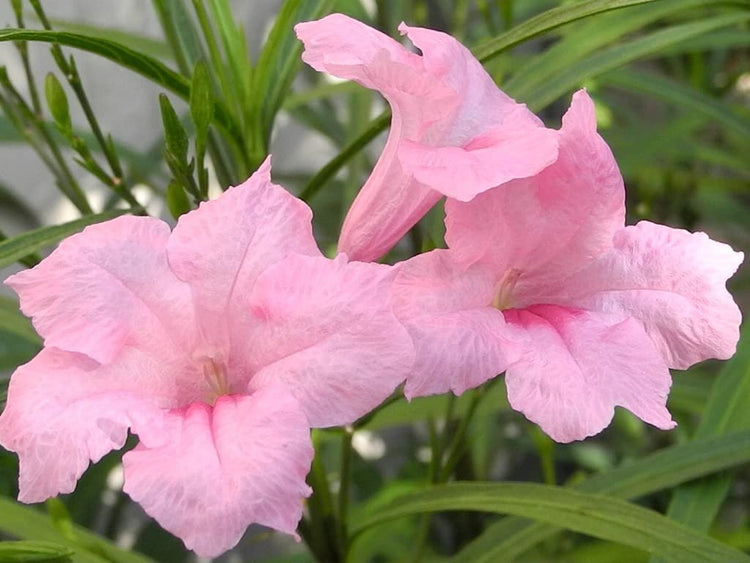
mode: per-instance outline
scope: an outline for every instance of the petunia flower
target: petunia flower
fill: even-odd
[[[624,185],[611,151],[596,131],[593,103],[584,90],[576,93],[561,126],[558,161],[532,178],[516,180],[499,189],[483,193],[467,204],[449,199],[446,205],[447,250],[436,250],[402,263],[395,287],[397,315],[401,317],[415,340],[417,359],[404,391],[410,397],[449,391],[460,393],[505,371],[509,403],[557,441],[566,442],[597,434],[611,422],[615,406],[624,407],[646,422],[665,430],[675,426],[665,405],[671,382],[669,368],[684,369],[706,358],[728,359],[735,351],[742,315],[724,285],[743,260],[743,254],[705,236],[644,221],[625,227]]]
[[[298,24],[294,29],[305,47],[302,59],[317,70],[357,82],[382,94],[393,109],[391,127],[385,147],[371,174],[347,214],[339,241],[339,250],[358,260],[374,260],[385,254],[443,195],[468,202],[478,194],[513,179],[532,176],[553,162],[557,155],[556,135],[523,105],[518,104],[499,89],[470,51],[453,38],[441,32],[400,24],[399,29],[422,51],[419,56],[377,30],[341,14],[334,14],[317,21]]]
[[[129,430],[138,436],[139,444],[124,455],[124,490],[166,529],[201,556],[213,557],[236,545],[249,523],[259,523],[293,535],[310,489],[304,481],[313,457],[309,428],[350,423],[376,406],[404,379],[414,357],[410,339],[391,311],[388,294],[393,273],[388,266],[324,259],[313,240],[310,208],[270,181],[270,160],[248,180],[180,218],[173,232],[157,218],[126,216],[90,227],[66,240],[38,266],[10,277],[7,282],[20,296],[21,306],[45,341],[42,352],[12,375],[6,408],[0,417],[0,444],[20,455],[19,501],[36,503],[59,493],[70,493],[89,464],[124,444]]]

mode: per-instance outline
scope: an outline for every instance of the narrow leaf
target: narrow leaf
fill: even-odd
[[[206,64],[200,60],[195,66],[193,73],[189,103],[190,113],[196,128],[196,136],[205,147],[206,139],[213,112],[213,99],[210,78]]]
[[[504,84],[504,89],[510,92],[521,90],[527,92],[539,88],[545,88],[560,71],[574,64],[595,52],[617,41],[628,33],[644,29],[650,24],[660,19],[705,3],[705,0],[663,0],[661,1],[616,12],[607,13],[583,22],[566,32],[564,37],[552,46],[530,60],[528,64],[521,65]]]
[[[166,196],[166,200],[167,206],[172,216],[177,219],[182,215],[190,211],[191,208],[189,199],[183,187],[179,182],[172,180],[167,187]]]
[[[720,437],[704,439],[669,447],[624,466],[594,476],[574,486],[580,490],[625,499],[636,498],[683,483],[696,478],[750,462],[750,430]],[[491,562],[503,558],[512,559],[559,531],[558,527],[511,516],[489,526],[480,536],[465,547],[456,558],[456,562]]]
[[[46,30],[34,30],[14,28],[0,29],[0,41],[34,41],[56,43],[90,52],[106,58],[147,78],[156,84],[174,93],[186,101],[189,99],[189,83],[184,77],[172,70],[156,59],[147,55],[110,40],[69,32]],[[217,104],[214,110],[217,121],[230,135],[234,139],[239,139],[239,133],[223,105]]]
[[[107,561],[122,563],[147,563],[151,560],[137,553],[120,549],[107,541],[82,527],[74,526],[75,540],[65,537],[52,523],[48,516],[30,507],[24,506],[4,497],[0,497],[0,531],[11,536],[25,540],[52,542],[71,548],[75,553],[75,561],[82,563],[102,563]]]
[[[132,210],[126,209],[116,209],[97,214],[89,215],[64,224],[44,227],[29,231],[0,242],[0,267],[5,267],[32,253],[51,245],[81,230],[86,226],[115,218]]]
[[[8,563],[66,563],[72,561],[72,557],[75,552],[68,547],[50,542],[26,541],[6,541],[0,543],[0,561]]]
[[[624,44],[615,45],[576,62],[563,68],[549,80],[547,87],[540,89],[525,83],[513,89],[508,88],[508,93],[512,96],[525,101],[530,108],[535,111],[542,109],[569,91],[581,85],[584,80],[625,65],[633,61],[651,56],[658,56],[664,48],[686,41],[719,28],[736,24],[750,19],[750,13],[735,12],[709,18],[704,20],[676,25],[650,33]]]
[[[375,514],[363,517],[353,534],[358,534],[370,527],[397,518],[416,514],[449,510],[465,510],[518,515],[560,526],[573,531],[622,544],[682,562],[745,561],[750,562],[750,557],[702,534],[678,524],[655,512],[615,498],[552,486],[526,483],[451,483],[402,496]]]
[[[633,92],[644,94],[652,98],[660,99],[668,103],[705,116],[743,137],[750,139],[750,118],[736,111],[732,111],[731,106],[689,86],[671,79],[648,72],[638,71],[631,69],[619,69],[615,72],[608,73],[601,78],[603,83]]]
[[[166,150],[177,158],[180,163],[187,163],[188,141],[188,136],[168,97],[163,94],[159,94],[159,100],[162,120],[165,136]]]
[[[333,0],[316,0],[312,1],[286,0],[279,11],[267,41],[259,57],[253,85],[254,91],[267,94],[258,98],[263,101],[258,110],[260,112],[259,121],[266,134],[270,136],[270,130],[275,116],[284,100],[301,61],[302,44],[297,40],[293,30],[294,25],[299,22],[318,19],[330,10]]]
[[[561,26],[581,19],[612,10],[655,1],[656,0],[586,0],[568,4],[549,10],[527,20],[508,31],[480,45],[473,49],[474,54],[480,61],[485,62],[514,46]]]
[[[11,333],[23,338],[36,345],[40,345],[41,341],[30,322],[20,311],[17,300],[4,296],[0,296],[0,330]]]
[[[716,439],[723,434],[734,430],[750,428],[750,329],[746,328],[743,332],[737,354],[724,366],[712,388],[705,411],[695,434],[695,438]],[[690,484],[675,491],[668,510],[668,516],[697,530],[708,530],[729,490],[731,479],[727,476],[723,475],[705,479],[697,483]]]

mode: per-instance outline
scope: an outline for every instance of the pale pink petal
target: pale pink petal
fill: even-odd
[[[313,457],[307,420],[300,407],[287,390],[277,386],[269,386],[249,396],[221,396],[213,407],[203,403],[196,403],[184,409],[170,412],[163,442],[155,447],[140,444],[123,457],[125,476],[124,490],[167,530],[182,539],[187,547],[203,557],[215,557],[237,544],[249,524],[259,523],[293,535],[303,510],[303,499],[312,492],[304,481]]]
[[[91,461],[96,462],[107,453],[124,445],[130,427],[143,430],[145,439],[152,440],[151,432],[157,432],[161,424],[161,407],[170,405],[169,390],[153,380],[159,371],[148,372],[140,369],[142,362],[125,360],[118,368],[101,365],[84,355],[47,347],[28,363],[15,371],[10,382],[7,404],[0,418],[0,445],[19,454],[19,500],[23,502],[40,502],[59,493],[70,493]]]
[[[452,391],[457,394],[477,386],[505,370],[515,348],[505,335],[505,323],[502,313],[491,306],[495,282],[491,274],[480,267],[465,268],[452,263],[450,251],[436,250],[415,257],[401,264],[394,285],[394,311],[412,336],[416,351],[415,365],[406,382],[404,393],[409,398]]]
[[[256,323],[247,338],[245,357],[254,363],[255,374],[249,382],[251,390],[273,382],[286,382],[302,405],[313,427],[350,424],[382,402],[405,378],[412,366],[414,354],[410,338],[391,311],[390,289],[394,272],[391,266],[346,261],[346,256],[341,255],[334,261],[322,258],[291,256],[266,271],[258,280],[250,296],[251,308]]]
[[[500,91],[472,54],[453,38],[440,32],[401,25],[399,29],[421,50],[422,56],[412,53],[391,38],[361,23],[338,13],[314,22],[300,24],[295,28],[298,36],[305,44],[303,59],[318,70],[357,81],[367,87],[378,90],[390,103],[393,116],[386,147],[345,219],[338,249],[358,260],[375,260],[386,252],[445,194],[467,200],[479,193],[510,179],[533,175],[555,160],[557,149],[556,133],[546,129],[533,114]]]
[[[534,177],[511,182],[498,189],[481,194],[468,204],[449,199],[446,204],[446,242],[464,263],[483,261],[492,266],[499,277],[512,270],[517,272],[513,306],[518,307],[540,302],[553,302],[560,281],[609,248],[614,232],[624,225],[624,186],[614,158],[603,139],[597,134],[593,104],[584,90],[574,95],[570,108],[563,119],[558,160]]]
[[[481,193],[512,180],[532,176],[554,160],[552,156],[540,162],[540,155],[554,154],[557,143],[550,130],[540,127],[529,127],[523,117],[518,122],[513,118],[522,112],[514,111],[499,129],[473,139],[468,145],[461,147],[448,146],[434,147],[406,140],[399,143],[398,152],[402,170],[412,174],[416,183],[428,186],[442,194],[460,201],[469,201]]]
[[[248,295],[258,275],[265,269],[291,252],[312,255],[320,255],[312,234],[310,208],[279,186],[270,182],[270,157],[249,179],[239,186],[230,188],[219,198],[201,204],[198,209],[180,217],[168,244],[167,250],[171,267],[182,280],[190,284],[198,311],[203,340],[213,353],[227,354],[226,346],[234,323],[241,323]]]
[[[306,45],[302,57],[303,61],[318,71],[326,72],[344,79],[355,80],[372,89],[385,89],[392,77],[387,73],[389,67],[411,69],[422,68],[421,57],[410,52],[395,40],[365,24],[341,14],[332,14],[316,21],[299,23],[294,27],[297,37]],[[373,67],[369,65],[376,60],[382,61],[381,65]],[[406,77],[406,71],[399,74]]]
[[[195,324],[189,288],[176,277],[169,267],[165,249],[170,232],[168,226],[160,220],[144,217],[124,216],[113,220],[91,226],[63,241],[53,253],[34,268],[11,276],[5,282],[19,294],[22,311],[33,319],[34,326],[45,341],[45,345],[82,353],[101,362],[111,361],[123,346],[129,345],[153,349],[175,348],[180,349],[192,345]]]
[[[743,253],[733,251],[730,246],[712,240],[704,233],[692,233],[644,221],[618,231],[614,237],[612,250],[571,278],[560,291],[561,301],[596,310],[626,315],[639,320],[670,367],[684,369],[697,362],[710,358],[727,359],[735,353],[742,313],[726,289],[726,282],[735,272],[744,258]]]
[[[580,440],[602,431],[612,420],[615,405],[624,407],[643,420],[662,429],[671,429],[675,424],[666,408],[666,401],[672,379],[664,361],[638,322],[632,319],[619,319],[596,313],[550,305],[539,305],[524,309],[512,309],[504,312],[507,321],[524,350],[522,358],[509,366],[506,375],[509,402],[513,408],[521,412],[559,443]]]

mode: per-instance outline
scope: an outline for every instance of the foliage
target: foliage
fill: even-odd
[[[47,18],[40,1],[11,1],[17,25],[0,31],[0,40],[15,45],[29,84],[25,90],[0,68],[0,143],[29,145],[49,172],[49,188],[71,202],[81,217],[60,225],[44,225],[23,200],[23,186],[0,186],[1,205],[27,228],[0,240],[0,266],[33,266],[51,245],[91,224],[125,213],[148,213],[134,189],[138,183],[163,199],[174,219],[208,199],[211,187],[236,185],[258,167],[269,152],[283,116],[334,147],[331,158],[316,169],[284,179],[313,207],[321,248],[332,249],[345,211],[371,169],[374,141],[390,122],[377,95],[350,83],[329,83],[322,75],[303,70],[293,24],[340,10],[395,36],[398,21],[445,30],[468,44],[502,88],[553,125],[574,90],[585,85],[598,103],[600,129],[621,165],[633,216],[717,233],[740,249],[750,240],[750,50],[750,4],[744,1],[656,0],[607,0],[553,1],[379,0],[371,13],[359,0],[283,0],[260,53],[251,61],[245,35],[228,0],[152,0],[153,12],[163,28],[163,41]],[[406,401],[398,394],[352,428],[315,431],[316,456],[309,482],[314,488],[300,532],[308,548],[291,548],[279,560],[329,560],[450,559],[458,561],[537,560],[616,560],[652,556],[681,561],[744,560],[741,550],[750,551],[750,334],[745,329],[737,356],[726,364],[710,363],[675,375],[669,406],[681,426],[670,434],[655,432],[627,413],[618,412],[614,426],[593,441],[556,445],[507,407],[502,383],[491,383],[458,398],[439,396]],[[14,542],[0,543],[0,560],[15,561],[187,561],[189,552],[156,525],[148,524],[108,476],[117,471],[118,453],[90,469],[72,494],[46,507],[25,507],[15,502],[15,456],[0,450],[0,534]],[[133,150],[102,128],[86,92],[88,78],[79,75],[75,51],[84,51],[140,75],[159,87],[164,135],[154,147]],[[0,298],[0,367],[9,371],[29,359],[41,343],[13,300]],[[395,261],[436,245],[444,233],[437,211],[421,221],[388,260]],[[43,78],[28,53],[40,44],[48,44],[56,70]],[[732,281],[742,307],[748,303],[748,274],[743,271]],[[94,204],[84,186],[93,183],[110,194],[103,206]],[[131,552],[114,547],[132,532],[132,522],[140,522]],[[238,550],[253,550],[261,533],[251,528]],[[385,452],[375,455],[360,443],[385,439]],[[628,547],[601,550],[602,541]],[[3,401],[8,379],[0,379]]]

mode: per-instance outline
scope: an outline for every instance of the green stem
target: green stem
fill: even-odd
[[[12,107],[17,108],[21,114],[21,119],[25,121],[25,125],[21,125],[23,133],[53,173],[58,179],[59,187],[64,194],[84,215],[93,213],[85,195],[68,167],[56,142],[50,133],[41,117],[35,113],[12,84],[3,68],[0,74],[0,82],[6,91],[13,99],[15,105],[3,97],[1,103],[8,115],[13,115]],[[51,152],[53,159],[45,158],[40,145],[31,143],[31,135],[27,127],[32,127],[39,133]],[[20,126],[17,121],[16,126]]]
[[[442,467],[439,480],[440,483],[446,482],[453,472],[457,464],[465,450],[465,440],[468,427],[481,400],[485,394],[482,388],[475,390],[466,413],[461,419],[458,427],[452,438],[451,444],[448,450],[448,456],[445,463]]]
[[[321,459],[319,443],[316,439],[316,433],[312,433],[316,452],[308,478],[308,482],[314,491],[308,500],[309,520],[309,537],[311,541],[308,545],[319,561],[332,562],[343,561],[343,554],[340,553],[336,537],[338,533],[330,490],[324,466]]]
[[[75,94],[97,141],[100,146],[114,176],[112,183],[125,189],[125,181],[122,167],[116,152],[113,148],[112,143],[107,140],[102,132],[84,89],[78,72],[73,59],[67,61],[59,44],[53,43],[51,48],[53,57],[69,83]],[[50,30],[52,29],[39,0],[30,0],[31,4],[45,29]]]
[[[28,45],[26,41],[14,42],[21,57],[24,70],[34,111],[38,116],[42,116],[42,107],[35,80],[31,71],[30,61],[28,55]],[[16,6],[14,2],[14,10],[18,27],[24,30],[25,26],[22,9],[20,9],[20,5]]]
[[[350,427],[345,427],[342,435],[341,450],[340,485],[338,500],[338,509],[339,541],[340,551],[344,556],[344,560],[348,551],[348,513],[351,475],[352,443],[353,429]]]
[[[379,412],[394,403],[404,399],[403,393],[403,389],[400,385],[393,393],[393,394],[377,407],[356,421],[352,425],[355,430],[366,427]]]

